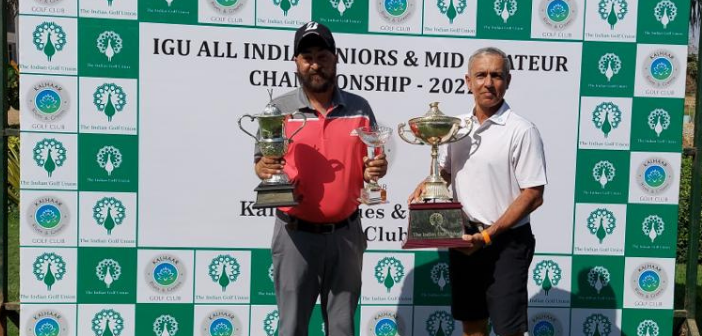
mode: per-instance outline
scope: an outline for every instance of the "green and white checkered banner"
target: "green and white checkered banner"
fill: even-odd
[[[20,2],[21,102],[21,333],[34,336],[186,336],[277,336],[277,321],[270,250],[274,211],[251,209],[258,180],[253,171],[253,141],[236,127],[240,115],[259,113],[268,101],[267,88],[279,95],[298,86],[291,54],[294,29],[313,18],[334,30],[339,51],[338,86],[368,98],[381,125],[393,126],[425,113],[434,100],[449,116],[471,112],[473,101],[463,82],[468,56],[480,47],[495,46],[508,52],[514,68],[507,99],[512,108],[538,125],[545,143],[549,179],[544,204],[531,218],[538,250],[529,271],[530,327],[531,335],[660,336],[672,334],[674,278],[689,7],[689,0],[130,0],[26,0]],[[388,186],[389,203],[360,209],[369,246],[364,258],[362,295],[357,315],[358,336],[419,336],[460,335],[461,327],[449,314],[451,286],[446,250],[400,250],[400,241],[407,235],[407,196],[429,172],[429,148],[405,144],[395,134],[386,147],[390,161],[389,174],[380,181]],[[310,335],[324,335],[319,306],[310,323]]]

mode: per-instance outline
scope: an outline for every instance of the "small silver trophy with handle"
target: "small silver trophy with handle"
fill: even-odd
[[[283,114],[281,110],[272,103],[272,91],[268,90],[271,101],[267,104],[262,113],[255,115],[245,114],[238,119],[238,125],[242,131],[254,139],[263,156],[274,157],[282,157],[286,154],[288,146],[292,139],[306,124],[306,116],[298,111],[290,114]],[[256,201],[251,208],[265,208],[285,206],[293,206],[297,205],[297,198],[294,194],[294,186],[285,172],[281,172],[270,177],[262,181],[255,189],[257,193]],[[285,128],[287,118],[292,117],[299,117],[302,121],[299,127],[287,138]],[[242,119],[249,118],[251,122],[257,120],[259,126],[257,136],[249,132],[242,126]]]
[[[372,160],[376,156],[380,155],[384,153],[384,145],[390,137],[392,133],[392,129],[390,127],[380,126],[364,126],[356,129],[356,131],[361,140],[366,144],[368,153],[367,157]],[[376,180],[371,180],[361,191],[360,202],[367,205],[373,205],[387,202],[387,191],[385,187],[378,184]]]

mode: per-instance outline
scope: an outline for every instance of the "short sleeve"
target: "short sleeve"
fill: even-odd
[[[449,173],[451,173],[451,156],[449,155],[451,146],[450,142],[449,144],[440,145],[439,148],[438,161],[440,169],[445,171]]]
[[[543,143],[539,132],[536,127],[532,125],[517,139],[516,139],[512,155],[512,160],[515,172],[516,179],[521,189],[545,185],[547,184],[546,167]]]

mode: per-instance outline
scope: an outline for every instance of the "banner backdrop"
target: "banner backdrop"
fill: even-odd
[[[689,6],[688,0],[424,0],[29,0],[21,2],[20,35],[22,82],[21,270],[22,334],[35,336],[136,335],[277,336],[277,322],[270,250],[274,211],[252,209],[257,179],[253,172],[253,140],[236,127],[240,115],[260,113],[268,100],[267,88],[279,95],[298,86],[292,55],[293,30],[313,18],[334,30],[339,53],[338,86],[368,98],[380,124],[392,127],[424,113],[435,100],[449,116],[471,112],[473,98],[463,82],[469,54],[481,47],[496,46],[509,53],[514,75],[506,98],[514,110],[536,123],[544,139],[549,179],[543,206],[531,217],[538,249],[529,271],[530,331],[532,335],[668,335],[672,334],[674,272]],[[395,133],[386,147],[391,165],[383,183],[387,185],[390,203],[359,209],[369,246],[364,258],[363,287],[357,317],[358,336],[460,335],[461,327],[450,316],[450,284],[446,251],[429,250],[401,251],[400,242],[407,235],[407,196],[429,172],[429,148],[403,143]],[[310,335],[324,335],[319,307],[310,322]],[[246,124],[253,133],[258,125]]]

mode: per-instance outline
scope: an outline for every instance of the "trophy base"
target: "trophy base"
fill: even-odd
[[[437,248],[468,247],[467,242],[462,239],[464,232],[464,217],[461,204],[457,202],[444,202],[440,203],[414,203],[409,205],[409,222],[407,238],[402,245],[402,249],[423,248]]]
[[[269,184],[261,183],[254,189],[257,194],[256,202],[252,206],[253,209],[264,208],[294,206],[299,205],[294,194],[294,185],[290,183],[273,185]]]
[[[387,203],[387,191],[383,188],[362,188],[360,198],[357,200],[361,203],[367,205],[375,205],[380,204]]]

